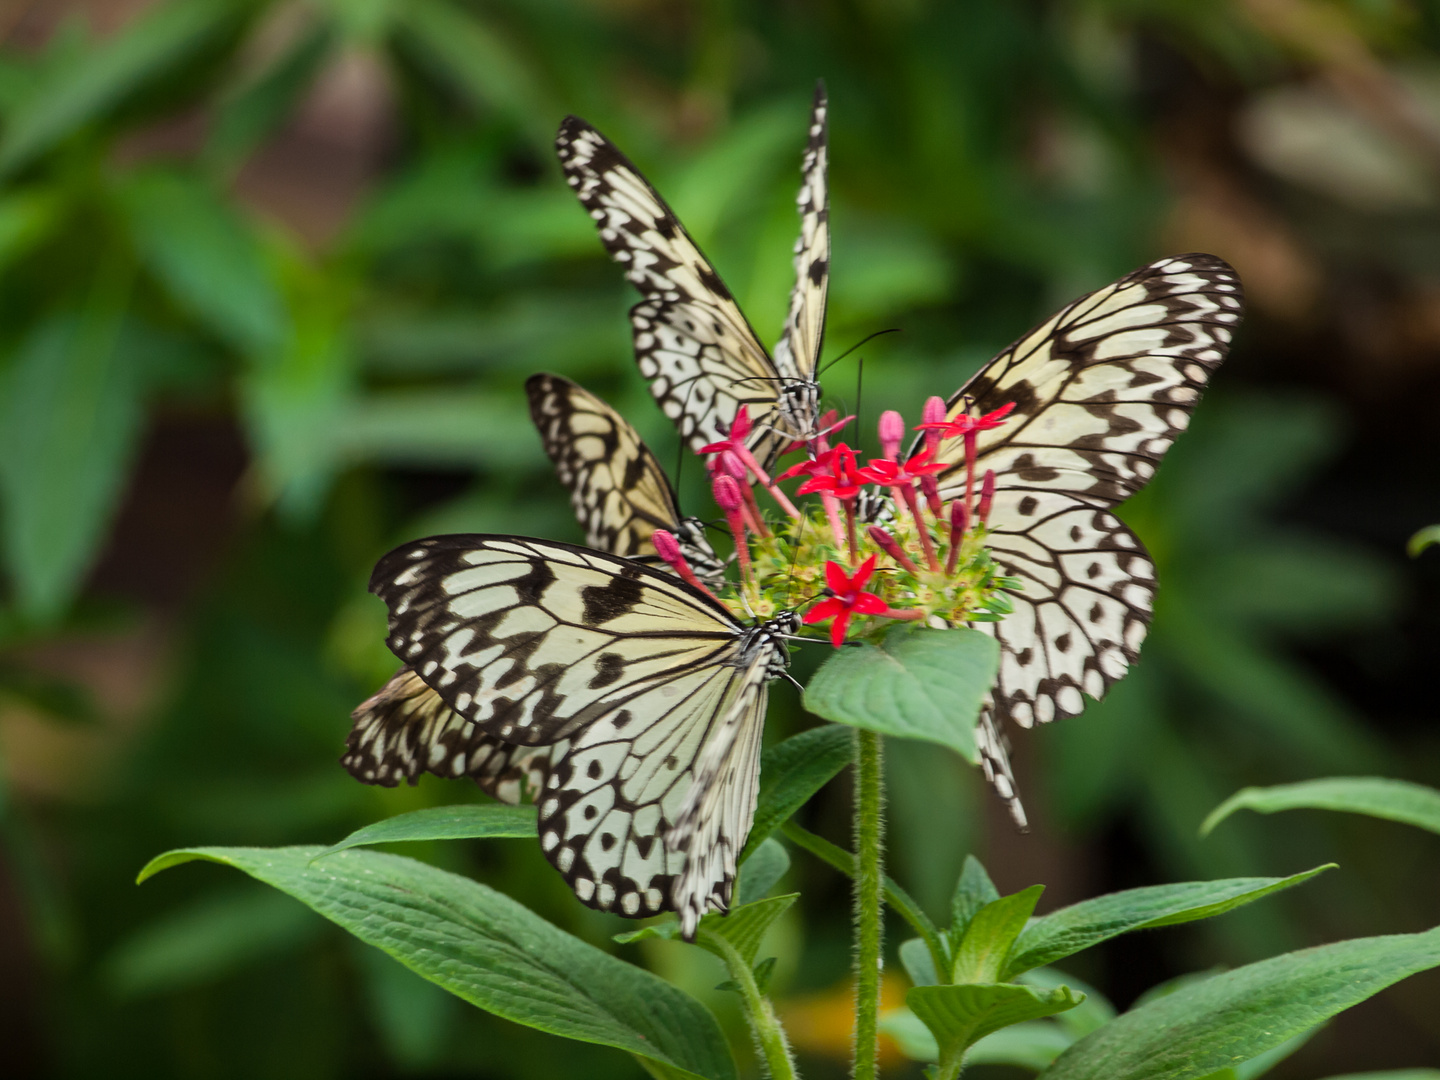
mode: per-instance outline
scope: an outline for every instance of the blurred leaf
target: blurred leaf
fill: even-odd
[[[1285,878],[1247,878],[1143,887],[1110,894],[1068,906],[1034,920],[1020,935],[1004,973],[1007,979],[1035,967],[1047,965],[1123,933],[1210,918],[1304,882],[1333,867],[1329,864]]]
[[[736,892],[736,903],[741,906],[764,898],[790,868],[790,857],[783,844],[772,837],[761,843],[743,863]]]
[[[516,45],[474,14],[473,9],[462,10],[444,0],[413,0],[398,11],[397,28],[405,40],[427,58],[431,67],[482,107],[523,123],[533,136],[548,137],[562,112],[551,104],[529,60]]]
[[[375,1025],[390,1057],[396,1065],[408,1070],[434,1069],[445,1061],[447,1036],[457,1024],[459,1004],[454,996],[404,966],[382,951],[354,941],[353,956],[362,976],[362,983]]]
[[[937,985],[939,980],[934,962],[926,942],[920,938],[913,938],[905,941],[898,947],[898,954],[905,971],[915,986]]]
[[[1043,1021],[1024,1021],[995,1031],[973,1043],[964,1056],[965,1067],[982,1064],[1011,1065],[1036,1071],[1043,1069],[1075,1041],[1055,1024]],[[880,1030],[893,1038],[906,1056],[919,1061],[938,1061],[939,1049],[935,1037],[911,1010],[905,1008],[890,1011],[882,1016]]]
[[[217,106],[201,156],[203,164],[218,175],[227,176],[269,135],[289,118],[312,83],[322,63],[331,53],[333,36],[328,26],[318,25],[303,33],[260,72],[234,91]]]
[[[761,759],[760,786],[755,815],[749,836],[739,858],[743,864],[781,825],[854,759],[854,735],[850,729],[839,725],[824,725],[810,729],[765,750]]]
[[[1295,809],[1322,809],[1356,813],[1398,822],[1440,833],[1440,791],[1419,784],[1378,777],[1331,777],[1278,786],[1245,788],[1233,795],[1209,814],[1200,827],[1201,836],[1207,835],[1221,822],[1238,810],[1247,809],[1266,814]]]
[[[1042,1074],[1043,1080],[1176,1080],[1203,1075],[1254,1057],[1410,975],[1440,965],[1440,929],[1424,933],[1357,939],[1285,954],[1209,978],[1134,1009],[1077,1043]]]
[[[63,198],[54,192],[40,187],[13,192],[0,198],[0,270],[8,266],[23,255],[47,234],[58,221],[62,220],[64,208]]]
[[[1379,622],[1395,610],[1401,591],[1393,567],[1374,558],[1369,551],[1316,537],[1267,535],[1263,542],[1227,552],[1217,551],[1186,585],[1235,619],[1258,626],[1279,628],[1310,637]]]
[[[914,987],[906,994],[907,1005],[935,1036],[941,1065],[961,1058],[966,1049],[985,1036],[1011,1025],[1052,1015],[1074,1007],[1084,999],[1063,987],[1049,992],[1008,983]]]
[[[919,306],[941,302],[953,295],[954,270],[943,249],[932,239],[895,221],[846,232],[842,237],[845,273],[836,275],[831,300],[837,311],[843,311],[846,325],[863,326]],[[948,394],[950,387],[935,386],[933,393]]]
[[[1115,1019],[1116,1011],[1112,1004],[1089,984],[1067,973],[1047,966],[1026,971],[1014,981],[1049,991],[1064,986],[1085,996],[1081,1004],[1056,1016],[1052,1022],[1066,1032],[1072,1042]]]
[[[898,625],[888,632],[881,646],[865,642],[836,651],[818,670],[805,690],[805,709],[827,719],[897,737],[922,739],[951,747],[972,764],[978,762],[974,730],[981,703],[993,682],[1000,652],[995,638],[970,629],[938,630]]]
[[[245,7],[234,0],[171,0],[140,15],[114,37],[83,51],[69,63],[48,67],[9,117],[0,144],[0,177],[8,177],[86,123],[114,109],[135,89],[190,57],[220,34]]]
[[[1407,544],[1407,552],[1412,558],[1417,557],[1425,550],[1436,543],[1440,543],[1440,525],[1434,525],[1423,528],[1412,535]]]
[[[538,836],[535,807],[497,804],[475,804],[431,807],[405,813],[362,827],[317,855],[317,860],[352,847],[389,843],[459,839],[534,838]]]
[[[222,978],[237,970],[296,949],[316,939],[325,924],[312,913],[274,891],[251,889],[209,898],[188,907],[166,913],[163,918],[138,931],[115,948],[102,964],[102,979],[116,997],[127,998],[162,993]]]
[[[702,1005],[647,972],[609,956],[552,926],[514,901],[475,882],[405,858],[369,851],[345,851],[313,867],[308,864],[323,849],[312,847],[272,848],[198,848],[173,851],[153,859],[141,872],[139,881],[172,866],[198,858],[230,865],[302,901],[370,945],[380,948],[410,969],[478,1007],[515,1022],[585,1042],[616,1047],[713,1080],[731,1080],[735,1067],[715,1019]]]
[[[280,347],[287,333],[287,316],[258,242],[241,216],[207,184],[192,175],[150,168],[131,175],[119,187],[118,196],[136,243],[146,261],[177,301],[241,354],[265,357]]]
[[[1424,1068],[1415,1068],[1361,1073],[1345,1074],[1326,1078],[1326,1080],[1440,1080],[1440,1069]]]
[[[443,467],[468,466],[498,470],[538,464],[544,460],[540,442],[519,390],[509,393],[414,390],[370,394],[354,400],[326,434],[333,460],[352,463],[373,462],[391,465]]]
[[[1044,885],[1034,885],[1018,892],[992,901],[979,909],[969,922],[954,949],[952,980],[958,983],[990,983],[1001,979],[1008,966],[1007,962],[1044,889]]]
[[[39,323],[22,342],[4,381],[0,418],[0,492],[4,499],[4,534],[10,571],[23,611],[41,621],[56,618],[68,604],[97,551],[121,494],[141,426],[141,390],[131,355],[122,345],[120,286],[103,285],[83,313],[60,313]]]

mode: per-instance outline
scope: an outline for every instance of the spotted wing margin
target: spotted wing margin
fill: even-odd
[[[1187,254],[1154,262],[1072,303],[998,355],[949,400],[949,417],[984,414],[1012,402],[1016,408],[1002,427],[979,433],[977,471],[995,470],[998,488],[1019,486],[1068,494],[1102,507],[1112,506],[1138,491],[1150,479],[1163,455],[1186,425],[1208,379],[1222,361],[1242,312],[1243,299],[1238,277],[1225,261],[1211,255]],[[936,478],[947,498],[965,484],[963,439],[942,442],[938,456],[952,464]]]
[[[490,796],[514,805],[526,796],[533,798],[543,789],[553,755],[564,752],[566,743],[536,747],[511,745],[481,732],[475,724],[450,708],[407,666],[402,668],[374,695],[356,708],[342,764],[358,781],[394,788],[402,779],[414,785],[423,771],[447,778],[470,777]]]
[[[542,373],[527,380],[526,387],[532,418],[562,483],[569,489],[573,508],[586,533],[587,546],[627,558],[656,556],[651,538],[656,528],[675,530],[680,514],[675,494],[661,466],[630,423],[606,403],[572,381]]]
[[[658,403],[693,450],[723,438],[742,403],[756,425],[750,438],[751,448],[762,461],[772,458],[783,439],[766,425],[778,406],[779,372],[718,274],[663,199],[617,147],[585,121],[571,115],[561,123],[555,146],[567,182],[595,222],[603,244],[645,299],[630,311],[636,360]]]
[[[597,719],[625,709],[630,698],[674,682],[693,670],[734,661],[743,628],[713,598],[675,578],[627,560],[568,544],[500,535],[451,535],[411,542],[391,552],[378,562],[369,586],[390,608],[389,646],[453,709],[488,734],[516,744],[543,745],[567,738]]]
[[[791,293],[789,311],[784,330],[775,350],[775,364],[783,376],[796,379],[814,380],[822,346],[828,287],[830,248],[828,181],[828,109],[825,87],[822,81],[817,83],[812,108],[807,145],[802,162],[802,185],[796,201],[802,228],[794,250],[795,284]]]
[[[763,663],[746,667],[716,664],[689,670],[666,685],[632,698],[623,710],[595,720],[573,738],[570,752],[555,762],[539,807],[541,847],[584,904],[628,916],[644,916],[667,910],[679,910],[685,935],[692,938],[696,921],[705,911],[728,909],[739,854],[752,822],[758,781],[759,743],[766,706],[767,682]],[[705,810],[698,822],[685,809],[698,804]]]

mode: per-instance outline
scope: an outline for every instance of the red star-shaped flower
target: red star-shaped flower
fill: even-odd
[[[884,614],[890,609],[882,597],[866,591],[865,587],[875,568],[876,556],[872,555],[851,575],[847,575],[844,567],[832,560],[827,562],[825,571],[829,597],[813,607],[804,617],[804,623],[809,625],[831,618],[831,641],[837,649],[844,640],[850,618],[855,614]]]

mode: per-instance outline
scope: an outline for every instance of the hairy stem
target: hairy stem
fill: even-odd
[[[882,737],[877,733],[857,728],[855,803],[855,879],[856,937],[854,1080],[876,1080],[878,1073],[878,1019],[883,931],[881,901],[883,892],[882,839],[883,796],[882,765]]]
[[[739,989],[748,1021],[772,1080],[795,1080],[797,1075],[786,1038],[770,1000],[761,993],[751,968],[730,942],[719,935],[702,932],[706,938],[706,946],[721,955],[734,982]]]

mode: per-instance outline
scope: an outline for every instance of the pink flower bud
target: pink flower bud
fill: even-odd
[[[723,450],[716,457],[715,471],[729,476],[739,483],[744,484],[748,478],[746,467],[737,454],[730,450]]]
[[[922,413],[922,424],[939,424],[945,421],[947,413],[946,403],[942,397],[932,395],[925,403]],[[926,449],[933,451],[937,447],[940,440],[940,432],[938,428],[932,427],[925,429],[924,437]]]
[[[739,485],[734,478],[726,473],[717,471],[713,479],[713,491],[715,500],[720,509],[728,514],[739,511],[743,504],[743,497]]]
[[[993,470],[986,470],[982,483],[977,515],[982,524],[987,523],[993,499],[995,488],[995,474]]]
[[[680,548],[676,539],[669,531],[662,529],[656,529],[651,538],[653,544],[660,559],[673,567],[682,559]]]
[[[897,459],[900,445],[905,435],[905,425],[900,413],[893,410],[886,410],[881,414],[878,424],[878,433],[883,456],[892,461]]]
[[[872,541],[888,555],[912,574],[919,574],[919,569],[890,534],[883,528],[873,525],[868,527],[867,532]]]

